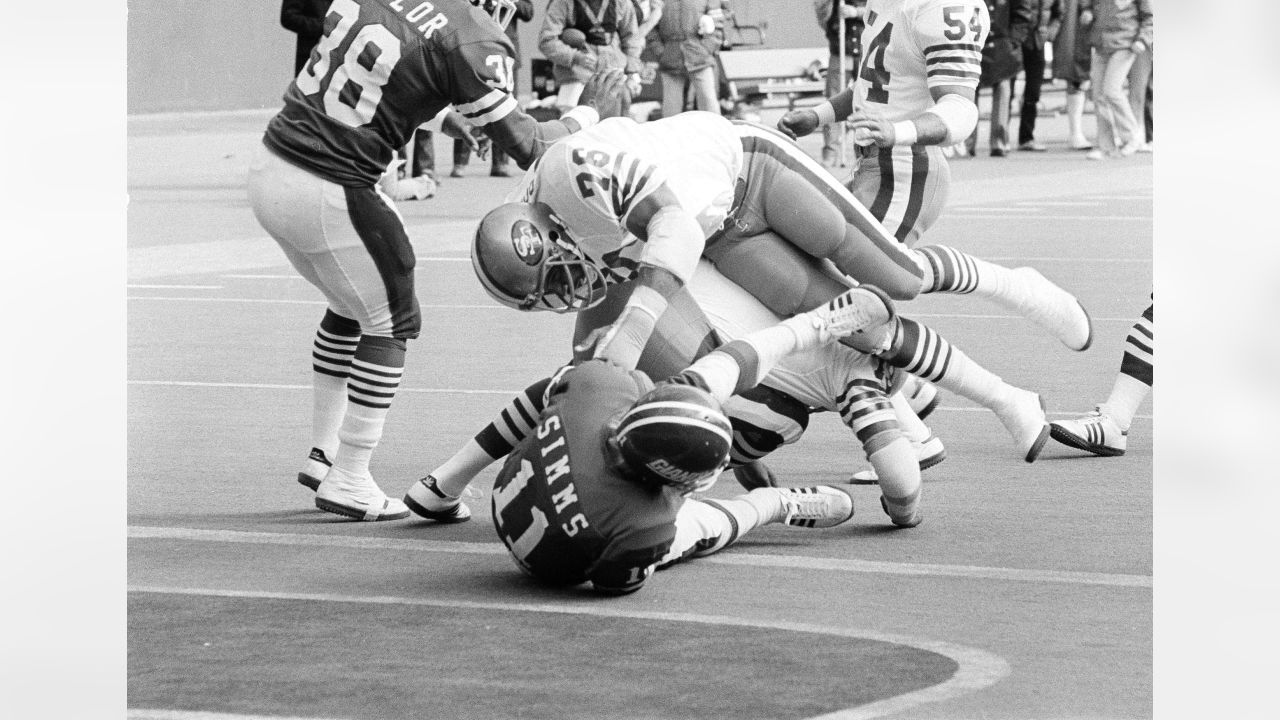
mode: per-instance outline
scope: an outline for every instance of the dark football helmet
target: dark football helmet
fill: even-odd
[[[516,10],[515,0],[470,0],[471,4],[487,12],[504,31],[514,17]]]
[[[648,482],[675,487],[682,494],[705,491],[711,487],[728,463],[732,436],[731,424],[716,400],[710,393],[693,386],[665,382],[638,399],[622,417],[615,433],[621,457],[627,467]]]
[[[560,221],[544,203],[513,202],[501,205],[483,216],[473,241],[471,257],[474,271],[487,292],[502,304],[521,310],[548,310],[556,312],[574,312],[594,306],[603,300],[607,289],[605,279],[598,268],[582,256]]]

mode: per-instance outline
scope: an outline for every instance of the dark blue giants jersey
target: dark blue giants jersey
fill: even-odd
[[[287,160],[327,180],[346,186],[372,186],[385,170],[395,149],[404,147],[414,130],[450,104],[489,134],[525,168],[541,144],[568,133],[561,124],[539,130],[538,123],[520,110],[511,92],[514,63],[512,45],[497,23],[467,0],[333,0],[325,19],[324,36],[284,96],[285,108],[270,122],[263,142]],[[540,138],[547,131],[557,137]]]
[[[600,591],[627,592],[640,588],[654,565],[667,553],[675,537],[675,517],[684,499],[670,488],[654,488],[624,479],[612,465],[606,445],[610,424],[654,385],[644,374],[596,360],[559,373],[548,388],[548,402],[534,431],[509,455],[495,482],[492,499],[493,520],[499,535],[521,567],[544,581],[573,584],[590,580]]]

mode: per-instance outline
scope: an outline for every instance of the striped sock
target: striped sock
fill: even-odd
[[[1120,371],[1117,377],[1110,396],[1105,403],[1104,411],[1113,418],[1122,430],[1128,430],[1138,407],[1152,389],[1154,372],[1153,365],[1153,303],[1132,327],[1127,338]]]
[[[471,439],[467,441],[461,449],[430,474],[437,479],[437,487],[446,494],[453,497],[460,497],[476,475],[495,461],[506,456],[525,438],[533,431],[545,406],[544,397],[550,378],[544,378],[529,386],[510,401],[499,413],[497,417]]]
[[[381,438],[386,417],[398,388],[404,367],[406,347],[405,340],[391,337],[366,335],[361,338],[352,363],[348,383],[348,407],[339,431],[339,446],[333,465],[353,475],[368,475],[371,455]]]
[[[334,458],[338,444],[338,434],[347,405],[347,382],[350,366],[361,336],[361,330],[357,321],[339,315],[331,310],[326,310],[315,337],[313,345],[313,379],[312,447],[321,449],[329,459]]]
[[[1006,397],[1007,383],[975,362],[935,331],[911,319],[898,316],[899,325],[892,349],[880,356],[884,361],[989,408],[993,407]]]
[[[962,294],[972,293],[977,289],[984,273],[994,269],[1008,270],[983,261],[950,247],[937,245],[916,248],[917,256],[923,259],[927,270],[923,293],[943,292]]]

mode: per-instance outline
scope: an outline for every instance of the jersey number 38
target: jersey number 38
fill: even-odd
[[[328,78],[333,55],[351,32],[358,19],[360,7],[354,0],[333,0],[328,13],[337,16],[337,21],[322,38],[295,81],[302,94],[311,95],[323,91],[322,104],[327,116],[352,127],[359,127],[372,121],[382,97],[382,89],[401,56],[401,41],[389,30],[381,24],[367,24],[359,29],[346,51],[338,68]],[[333,21],[326,18],[326,26]]]

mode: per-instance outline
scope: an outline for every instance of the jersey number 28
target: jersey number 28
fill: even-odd
[[[372,121],[382,96],[382,90],[401,55],[401,42],[390,30],[379,24],[369,24],[360,28],[341,59],[341,63],[329,78],[331,60],[358,20],[360,6],[353,0],[333,0],[328,14],[337,16],[337,22],[320,41],[311,58],[298,75],[296,83],[303,95],[313,95],[323,90],[322,105],[327,115],[348,126],[359,127]],[[326,16],[326,26],[332,21]]]

